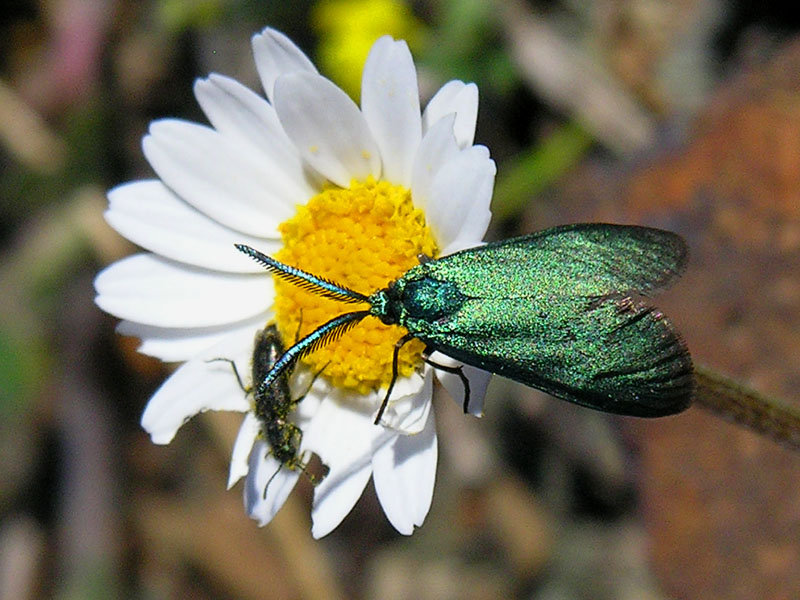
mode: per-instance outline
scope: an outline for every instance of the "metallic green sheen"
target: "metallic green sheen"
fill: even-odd
[[[401,325],[430,348],[468,364],[509,378],[567,400],[602,411],[645,417],[654,417],[680,412],[690,404],[694,386],[692,362],[685,344],[665,316],[636,296],[649,294],[671,283],[683,270],[687,254],[685,243],[676,234],[651,228],[603,224],[585,224],[560,227],[467,250],[417,265],[388,287],[370,296],[371,313],[386,323]]]

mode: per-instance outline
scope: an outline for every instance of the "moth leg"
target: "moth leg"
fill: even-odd
[[[399,360],[399,352],[402,347],[403,346],[415,337],[409,333],[402,337],[396,342],[393,354],[392,369],[392,378],[388,387],[386,395],[380,407],[374,422],[375,426],[379,424],[387,406],[391,393],[399,374],[398,362]]]
[[[250,391],[243,383],[235,363],[233,360],[226,358],[213,358],[205,361],[206,363],[217,362],[217,361],[228,362],[231,366],[240,387],[245,393],[249,393]]]
[[[463,365],[455,367],[447,365],[443,365],[430,360],[428,356],[423,356],[423,360],[434,368],[457,375],[461,380],[464,390],[463,410],[465,414],[468,414],[470,395],[470,386],[469,381],[463,371]]]

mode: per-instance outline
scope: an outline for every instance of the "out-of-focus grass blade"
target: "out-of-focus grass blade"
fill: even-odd
[[[39,354],[31,341],[26,341],[6,327],[0,323],[0,418],[4,422],[14,422],[25,412],[31,399],[35,395],[44,369]]]
[[[522,211],[534,196],[555,182],[580,161],[592,144],[592,137],[576,123],[567,123],[544,140],[537,146],[509,161],[499,170],[492,205],[493,219],[501,221]]]

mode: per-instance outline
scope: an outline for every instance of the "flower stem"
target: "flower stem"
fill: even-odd
[[[729,421],[748,427],[760,434],[800,452],[800,408],[759,393],[706,367],[696,367],[697,388],[695,398],[695,404]]]

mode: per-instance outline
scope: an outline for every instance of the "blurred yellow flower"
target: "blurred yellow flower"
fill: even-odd
[[[197,0],[193,2],[187,2],[183,0],[163,0],[155,5],[157,18],[166,29],[172,32],[177,32],[194,27],[209,27],[219,22],[223,14],[223,0]]]
[[[374,42],[380,37],[387,34],[397,38],[404,38],[412,50],[418,49],[424,38],[424,24],[415,17],[407,4],[400,0],[322,0],[313,8],[312,23],[320,38],[318,50],[318,61],[324,74],[333,80],[353,98],[357,101],[361,86],[361,75],[368,52]]]

